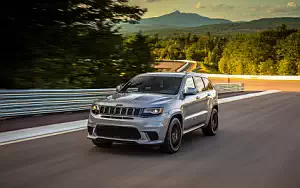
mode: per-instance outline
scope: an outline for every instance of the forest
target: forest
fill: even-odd
[[[146,35],[140,32],[129,36],[120,34],[118,24],[127,22],[134,23],[138,22],[147,10],[137,6],[128,5],[128,0],[96,0],[42,1],[28,0],[28,1],[15,5],[13,1],[5,1],[5,9],[0,13],[3,19],[1,32],[2,50],[2,57],[0,73],[0,89],[62,88],[98,88],[113,87],[120,83],[125,81],[140,73],[155,71],[154,67],[156,60],[181,59],[195,60],[200,63],[195,72],[240,74],[275,75],[300,75],[300,32],[296,29],[288,28],[285,24],[276,29],[250,34],[240,34],[221,36],[215,36],[209,33],[198,35],[189,34],[177,36]]]
[[[234,74],[269,75],[300,75],[300,32],[296,29],[289,29],[285,24],[276,29],[260,32],[253,34],[241,34],[229,36],[212,36],[208,33],[206,36],[189,34],[184,36],[164,37],[160,39],[158,35],[151,37],[152,54],[158,59],[183,59],[199,61],[201,66],[195,71],[198,72],[219,73]]]

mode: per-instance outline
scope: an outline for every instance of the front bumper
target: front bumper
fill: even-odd
[[[99,139],[104,140],[108,140],[116,142],[127,142],[148,145],[153,145],[160,144],[164,142],[166,133],[168,128],[169,120],[169,114],[166,113],[159,116],[153,117],[144,118],[140,117],[132,117],[132,119],[122,119],[106,118],[99,115],[95,115],[91,113],[90,114],[88,122],[89,132],[87,137],[90,139],[95,140]],[[113,137],[101,136],[97,134],[96,127],[98,126],[111,126],[120,127],[125,128],[123,127],[133,128],[137,129],[140,135],[140,139],[130,139]],[[153,139],[149,133],[149,132],[153,132],[157,133],[157,138]]]

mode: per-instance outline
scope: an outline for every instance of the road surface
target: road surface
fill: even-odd
[[[229,187],[248,188],[267,187],[274,188],[279,187],[300,188],[300,93],[279,93],[223,104],[220,108],[220,129],[216,137],[204,137],[200,130],[184,136],[182,147],[180,151],[173,155],[164,154],[154,149],[138,146],[115,145],[112,149],[101,149],[94,147],[90,141],[86,139],[86,132],[82,131],[13,144],[0,147],[0,188],[18,187],[31,188],[57,188],[90,187],[113,188],[145,188],[149,187],[164,188],[183,187],[188,188],[199,187]]]

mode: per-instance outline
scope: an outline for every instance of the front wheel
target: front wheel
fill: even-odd
[[[182,139],[182,128],[181,123],[177,118],[173,118],[170,123],[168,129],[163,146],[163,150],[168,153],[174,153],[178,151],[180,147]]]
[[[208,126],[203,128],[202,129],[203,134],[206,136],[213,136],[217,134],[218,126],[218,110],[214,108],[211,114],[210,120]]]
[[[114,142],[108,141],[104,141],[96,140],[92,140],[92,141],[94,144],[95,145],[98,147],[103,148],[111,148],[113,143]]]

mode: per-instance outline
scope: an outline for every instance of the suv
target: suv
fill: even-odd
[[[134,143],[148,145],[161,145],[164,150],[169,153],[174,153],[178,151],[180,147],[183,135],[201,128],[205,136],[214,136],[218,129],[218,95],[208,78],[200,74],[192,73],[146,73],[135,77],[125,84],[117,87],[117,92],[103,100],[94,102],[91,109],[88,121],[88,136],[97,147],[111,147],[113,142],[130,143]]]

